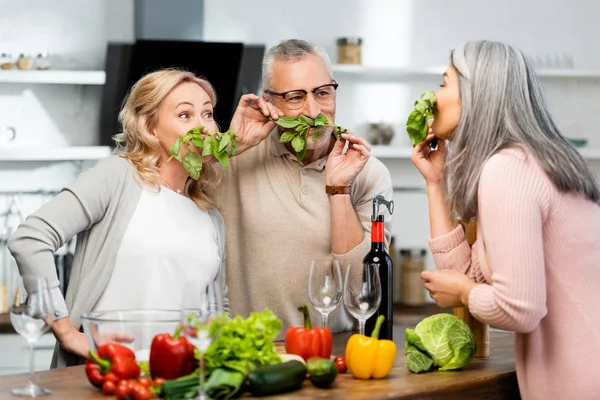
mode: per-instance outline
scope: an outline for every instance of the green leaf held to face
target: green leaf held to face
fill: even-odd
[[[192,179],[199,180],[202,168],[202,160],[200,156],[192,151],[188,151],[188,153],[184,156],[183,161],[183,165],[186,170]]]
[[[181,162],[182,162],[181,154],[180,153],[182,142],[181,137],[178,137],[171,147],[170,149],[171,155],[172,156],[168,159],[174,158]]]
[[[347,129],[335,125],[323,114],[319,114],[315,119],[302,115],[296,118],[283,116],[276,120],[270,119],[284,130],[280,138],[280,143],[287,143],[292,142],[292,146],[296,153],[297,160],[299,164],[306,154],[306,150],[307,133],[310,128],[315,127],[312,138],[315,142],[323,132],[323,126],[330,126],[335,127],[336,138],[339,139],[342,133],[347,132]]]
[[[202,160],[201,156],[207,157],[212,155],[222,166],[227,167],[229,157],[235,155],[237,144],[236,138],[239,137],[231,130],[225,133],[216,132],[212,134],[204,133],[204,127],[200,126],[190,130],[182,137],[178,137],[170,148],[171,156],[168,161],[174,158],[182,163],[191,178],[197,181],[200,177],[202,168]],[[188,151],[184,158],[181,157],[181,146],[186,146]],[[190,148],[190,142],[197,148],[199,154]]]
[[[421,98],[414,103],[414,109],[410,114],[406,123],[406,130],[411,140],[413,147],[424,141],[429,131],[428,121],[433,118],[436,107],[437,98],[434,92],[430,90],[422,93]]]

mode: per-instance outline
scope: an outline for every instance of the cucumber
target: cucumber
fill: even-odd
[[[321,388],[327,388],[334,382],[337,376],[338,372],[337,368],[332,360],[319,357],[312,357],[307,360],[306,365],[308,374],[310,375],[310,379],[314,386]]]
[[[253,371],[247,376],[247,388],[252,396],[265,396],[292,391],[300,388],[306,377],[306,368],[304,364],[295,360],[260,368]]]

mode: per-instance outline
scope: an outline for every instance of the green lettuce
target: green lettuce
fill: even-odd
[[[441,313],[423,319],[414,329],[406,328],[405,341],[405,350],[407,367],[414,373],[426,372],[434,368],[444,371],[463,368],[469,364],[476,353],[477,345],[474,337],[469,327],[459,318],[451,314]]]
[[[282,326],[281,320],[269,309],[265,309],[262,313],[251,313],[249,317],[245,319],[238,315],[232,320],[225,323],[219,337],[208,347],[205,357],[206,372],[209,378],[206,384],[206,390],[213,399],[228,399],[237,393],[241,387],[246,376],[256,368],[280,363],[281,361],[273,341],[277,336]]]

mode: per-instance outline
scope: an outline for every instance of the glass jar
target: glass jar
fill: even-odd
[[[7,53],[4,53],[0,54],[0,69],[5,70],[9,70],[14,68],[15,64],[15,60],[12,54]]]
[[[21,53],[19,57],[16,64],[17,64],[17,68],[21,70],[28,70],[33,68],[33,61],[30,54]]]
[[[39,70],[46,70],[50,68],[50,61],[49,54],[47,53],[40,53],[36,56],[35,63],[35,68]]]
[[[401,303],[406,305],[415,306],[420,306],[425,305],[426,301],[424,284],[421,278],[421,272],[425,270],[425,263],[426,249],[418,248],[409,249],[405,248],[400,250],[401,264]]]
[[[350,64],[361,65],[361,52],[362,38],[357,38],[347,37],[345,38],[340,38],[337,40],[338,50],[338,64]]]

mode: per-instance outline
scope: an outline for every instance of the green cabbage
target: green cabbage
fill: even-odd
[[[477,346],[475,339],[469,327],[459,318],[451,314],[443,313],[433,315],[424,319],[414,329],[406,329],[406,343],[405,347],[406,361],[409,370],[415,373],[427,372],[433,368],[437,368],[442,371],[458,369],[465,367],[470,363],[476,352]]]

